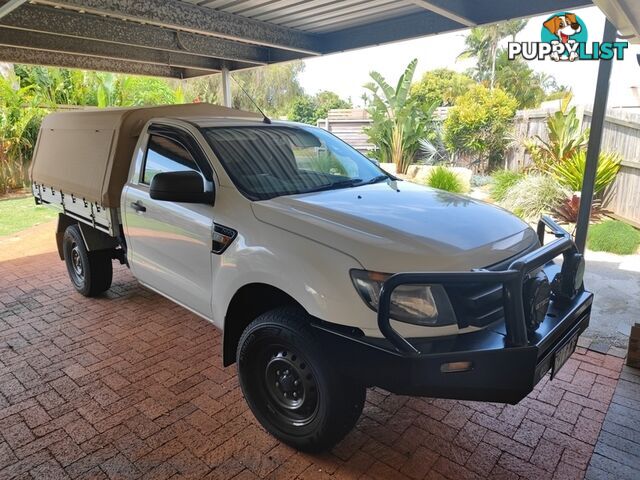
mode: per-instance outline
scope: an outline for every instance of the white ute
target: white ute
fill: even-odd
[[[330,448],[352,429],[363,408],[367,386],[377,386],[399,394],[518,403],[549,370],[553,376],[575,348],[577,337],[588,325],[593,295],[583,289],[584,262],[568,234],[549,218],[542,218],[537,232],[507,211],[472,199],[401,181],[326,131],[311,126],[269,120],[253,113],[202,104],[145,108],[96,110],[51,114],[42,123],[31,171],[32,189],[36,202],[60,209],[56,241],[74,287],[85,296],[97,296],[111,287],[113,259],[127,265],[140,283],[212,322],[224,332],[223,365],[237,364],[242,391],[255,416],[272,435],[301,450],[316,451]],[[543,246],[544,230],[551,230],[557,239]]]

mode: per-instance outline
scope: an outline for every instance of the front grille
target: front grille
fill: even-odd
[[[445,289],[448,295],[456,315],[459,328],[464,328],[469,326],[484,327],[504,318],[502,284],[466,284],[464,285],[444,285]],[[533,251],[541,246],[536,240],[530,247],[516,255],[486,268],[486,270],[497,271],[506,270],[515,259]]]

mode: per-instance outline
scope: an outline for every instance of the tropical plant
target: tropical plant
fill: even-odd
[[[490,90],[481,85],[476,85],[465,94],[457,99],[455,106],[451,108],[444,124],[444,132],[445,144],[450,151],[467,155],[474,155],[479,163],[487,161],[489,167],[496,166],[502,159],[506,148],[509,143],[509,135],[516,109],[517,103],[514,98],[499,88]]]
[[[426,178],[426,184],[430,187],[455,193],[463,193],[465,189],[460,179],[454,171],[444,166],[435,166]]]
[[[590,250],[601,251],[624,255],[637,253],[640,242],[640,232],[631,226],[623,222],[614,220],[610,220],[602,223],[591,226],[588,233],[587,240],[587,246]]]
[[[546,121],[548,136],[548,140],[544,140],[538,135],[532,140],[526,140],[524,146],[531,157],[536,170],[546,173],[555,165],[559,164],[571,158],[584,149],[588,143],[589,129],[582,130],[582,126],[574,107],[568,108],[572,97],[569,95],[564,98],[558,111],[550,115]]]
[[[581,197],[579,192],[573,192],[563,200],[552,212],[555,218],[561,221],[574,224],[577,223],[580,207]],[[598,199],[594,199],[592,203],[590,216],[591,220],[599,220],[606,212],[602,206],[602,202]]]
[[[36,89],[41,101],[46,105],[96,105],[97,72],[38,66],[16,64],[12,67],[21,87],[31,86]]]
[[[40,119],[47,112],[39,107],[42,98],[38,95],[38,91],[32,86],[22,87],[15,89],[13,79],[6,79],[0,75],[0,193],[4,193],[10,190],[23,187],[27,179],[27,163],[30,159],[32,149],[35,143]]]
[[[420,148],[419,146],[420,160],[426,164],[430,165],[434,165],[451,161],[451,157],[446,147],[444,140],[444,128],[442,122],[434,122],[431,129],[427,134],[425,138],[419,140]]]
[[[373,81],[364,86],[371,92],[370,106],[368,110],[372,119],[372,125],[365,130],[370,140],[377,148],[378,159],[383,162],[391,162],[395,164],[398,172],[403,174],[414,160],[421,139],[425,137],[430,126],[435,104],[429,105],[416,104],[409,96],[410,88],[418,59],[414,59],[407,67],[405,71],[400,77],[395,89],[388,83],[380,73],[374,71],[369,74]]]
[[[534,220],[539,218],[541,214],[555,210],[569,193],[555,179],[547,175],[537,174],[531,174],[525,176],[508,190],[501,204],[504,207],[521,217],[527,220]]]
[[[37,91],[41,102],[46,106],[65,105],[86,105],[102,107],[115,106],[136,106],[184,103],[184,96],[181,81],[139,76],[132,76],[109,73],[35,66],[15,65],[14,69],[21,87],[31,86]]]
[[[419,103],[430,105],[435,103],[439,106],[452,106],[457,98],[464,94],[474,83],[473,79],[466,75],[446,68],[440,68],[425,73],[420,80],[412,85],[411,90],[411,96],[413,100]]]
[[[524,177],[524,174],[518,172],[507,170],[500,170],[492,173],[492,182],[490,191],[490,195],[493,200],[497,202],[500,202],[504,200],[507,194],[508,190]]]
[[[573,191],[581,191],[586,167],[586,151],[583,150],[576,153],[571,157],[560,163],[553,164],[550,171],[551,175],[559,182]],[[614,180],[620,168],[621,160],[619,154],[612,152],[600,152],[594,186],[594,195],[599,196]]]

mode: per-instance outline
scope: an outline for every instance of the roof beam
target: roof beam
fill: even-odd
[[[122,44],[218,58],[227,60],[260,65],[276,61],[284,61],[301,57],[297,53],[232,41],[186,32],[179,32],[151,25],[146,25],[88,14],[84,14],[40,5],[24,5],[19,11],[10,14],[0,20],[0,25],[14,28]]]
[[[0,19],[4,17],[28,1],[26,0],[8,0],[3,3],[0,7]]]
[[[187,78],[192,76],[203,75],[211,72],[178,68],[170,66],[103,58],[56,52],[44,51],[14,47],[2,47],[0,51],[0,61],[6,62],[61,67],[78,69],[151,76],[181,78]]]
[[[319,39],[314,35],[258,21],[221,11],[216,10],[177,0],[165,0],[161,2],[150,0],[112,0],[108,2],[101,0],[43,0],[38,3],[69,8],[80,11],[146,23],[158,26],[256,44],[311,54],[321,53]]]
[[[485,24],[489,24],[512,19],[523,18],[557,12],[566,11],[570,11],[577,8],[593,6],[592,0],[534,0],[525,1],[503,0],[484,0],[469,2],[469,16],[480,25]]]
[[[468,28],[466,24],[436,12],[432,9],[426,8],[424,13],[413,14],[331,32],[320,35],[324,53],[330,53],[372,46]],[[532,0],[525,2],[510,0],[427,0],[430,4],[439,6],[455,12],[470,22],[474,22],[478,25],[489,24],[517,18],[522,18],[557,11],[569,10],[592,5],[592,0]]]
[[[0,45],[56,52],[69,53],[97,57],[117,59],[184,68],[193,68],[214,73],[221,71],[222,65],[221,60],[180,53],[176,53],[122,45],[117,47],[111,43],[26,31],[0,27]]]
[[[468,2],[462,2],[459,0],[409,0],[409,2],[430,11],[468,27],[472,27],[476,26],[476,22],[467,17],[466,11],[469,4]]]
[[[466,26],[457,22],[428,11],[376,22],[360,26],[352,27],[324,34],[322,38],[326,53],[331,53],[372,46],[456,30],[464,29]]]

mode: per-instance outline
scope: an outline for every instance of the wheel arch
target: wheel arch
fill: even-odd
[[[225,367],[235,363],[238,342],[245,328],[256,318],[263,313],[281,306],[296,305],[303,308],[301,304],[290,295],[277,287],[264,283],[251,283],[243,286],[236,291],[230,302],[224,319],[223,338],[223,363]]]
[[[59,256],[60,260],[64,260],[63,241],[64,235],[68,227],[75,224],[79,223],[77,220],[63,213],[58,213],[58,220],[56,232],[56,242]]]

